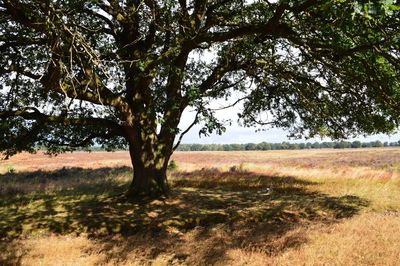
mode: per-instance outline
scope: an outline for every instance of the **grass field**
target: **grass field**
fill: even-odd
[[[131,178],[130,160],[126,152],[107,153],[103,152],[65,154],[50,158],[42,154],[20,154],[7,161],[0,161],[0,265],[400,265],[400,148],[374,149],[278,151],[254,152],[177,152],[173,157],[179,168],[169,173],[169,180],[173,188],[171,196],[164,201],[156,200],[146,203],[129,203],[121,200],[119,196],[126,188]]]

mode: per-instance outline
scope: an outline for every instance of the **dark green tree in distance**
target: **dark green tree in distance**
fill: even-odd
[[[225,130],[223,121],[219,120],[210,105],[215,99],[231,99],[232,103],[241,102],[244,106],[239,118],[244,126],[260,125],[288,128],[293,137],[322,135],[337,139],[351,135],[392,132],[398,127],[400,118],[400,36],[400,18],[397,4],[387,1],[299,0],[264,1],[220,0],[0,0],[0,151],[7,157],[22,151],[33,152],[36,146],[47,146],[48,152],[55,153],[98,144],[110,149],[121,147],[129,147],[134,172],[133,179],[127,195],[131,197],[159,196],[168,193],[166,174],[169,158],[186,132],[196,123],[203,124],[200,134],[221,133]],[[188,109],[195,110],[197,114],[191,126],[181,132],[178,127],[182,113]]]
[[[351,143],[351,147],[354,148],[361,148],[362,147],[362,143],[359,141],[354,141]]]

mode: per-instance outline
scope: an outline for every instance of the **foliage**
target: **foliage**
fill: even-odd
[[[176,171],[178,168],[178,166],[175,160],[170,160],[169,164],[168,165],[168,170],[172,171]]]
[[[15,169],[13,165],[11,164],[7,164],[6,168],[6,172],[11,174],[15,172]]]

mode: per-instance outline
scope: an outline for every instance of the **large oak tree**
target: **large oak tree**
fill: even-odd
[[[400,119],[400,17],[397,5],[390,1],[298,0],[272,1],[260,0],[0,0],[0,149],[6,157],[22,151],[34,151],[37,146],[45,146],[52,153],[99,144],[111,149],[122,146],[129,147],[134,173],[128,195],[137,197],[162,195],[168,192],[166,173],[168,161],[180,139],[190,128],[180,131],[178,125],[183,112],[188,109],[197,111],[192,125],[200,122],[204,127],[200,133],[223,132],[224,126],[209,106],[214,99],[226,99],[235,94],[230,103],[242,102],[243,110],[239,116],[244,125],[267,125],[288,128],[293,136],[305,135],[310,136],[320,135],[341,138],[356,134],[389,133],[398,127]]]

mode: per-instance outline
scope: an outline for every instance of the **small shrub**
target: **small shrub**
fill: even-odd
[[[175,160],[171,160],[168,165],[167,169],[171,171],[174,171],[178,169],[178,166]]]
[[[243,173],[247,171],[244,167],[244,165],[242,162],[239,166],[235,165],[231,166],[229,169],[230,172],[234,172]]]
[[[234,165],[230,167],[229,170],[231,172],[237,172],[238,168],[236,165]]]
[[[7,173],[10,173],[11,174],[15,172],[15,167],[14,169],[13,165],[9,164],[9,166],[8,164],[6,169]]]

